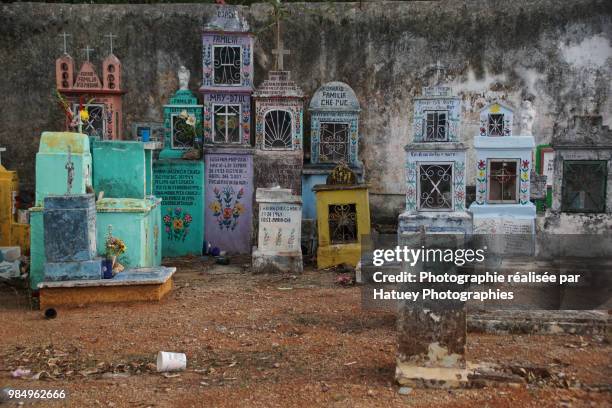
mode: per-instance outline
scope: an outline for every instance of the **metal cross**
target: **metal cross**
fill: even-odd
[[[280,28],[280,18],[277,10],[276,23],[277,45],[275,49],[272,50],[272,54],[276,55],[276,70],[282,71],[284,68],[284,55],[289,55],[290,51],[283,48],[283,43],[281,39]]]
[[[89,47],[87,44],[86,48],[82,49],[82,50],[86,52],[86,56],[88,63],[90,59],[90,52],[94,51],[94,49],[90,48]]]
[[[71,35],[64,32],[59,36],[63,37],[63,42],[64,54],[67,54],[67,37],[70,37]]]
[[[117,38],[117,36],[111,33],[107,34],[109,35],[105,35],[105,37],[108,37],[110,41],[110,54],[113,54],[113,38]]]
[[[67,195],[71,194],[72,186],[74,179],[74,164],[72,160],[71,151],[71,146],[68,146],[68,150],[67,161],[65,167],[67,171]]]

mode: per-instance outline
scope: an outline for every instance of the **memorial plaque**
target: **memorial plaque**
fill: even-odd
[[[164,256],[177,256],[201,254],[204,238],[204,190],[203,186],[204,180],[204,163],[199,161],[159,160],[154,163],[154,195],[162,200],[161,214],[162,218],[162,252]]]
[[[297,204],[281,203],[260,203],[259,218],[259,225],[258,248],[261,252],[280,254],[287,252],[295,252],[300,250],[301,228],[301,205]]]
[[[236,253],[241,254],[250,253],[251,247],[252,216],[253,174],[253,160],[249,150],[244,153],[210,153],[205,156],[206,168],[206,194],[205,222],[206,230],[205,239],[211,245],[229,253]]]

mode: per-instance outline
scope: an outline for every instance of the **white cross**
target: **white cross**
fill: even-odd
[[[86,52],[86,56],[88,63],[90,59],[90,52],[94,51],[94,49],[90,48],[89,48],[88,44],[85,49],[81,49]]]
[[[440,81],[440,74],[441,72],[444,73],[446,68],[445,66],[441,64],[439,60],[438,59],[434,68],[436,72],[435,80],[435,84],[438,85]]]
[[[111,33],[107,35],[104,36],[107,37],[108,37],[110,41],[110,54],[113,54],[113,38],[117,38],[117,36]]]
[[[64,54],[67,54],[67,37],[70,37],[71,35],[64,32],[63,33],[59,35],[64,38],[63,39]]]
[[[281,39],[280,28],[280,20],[279,13],[277,10],[276,17],[276,24],[277,44],[276,48],[272,50],[272,54],[276,55],[276,70],[282,71],[284,68],[284,55],[289,55],[290,51],[283,48],[283,43]]]

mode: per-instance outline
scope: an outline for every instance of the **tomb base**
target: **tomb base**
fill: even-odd
[[[402,234],[411,234],[420,231],[423,226],[426,232],[454,234],[458,232],[462,232],[468,235],[472,234],[472,218],[471,214],[464,211],[446,212],[411,212],[407,211],[399,215],[398,222],[398,231],[400,238]]]
[[[300,252],[281,254],[269,254],[254,248],[252,258],[252,271],[254,274],[269,273],[299,273],[303,272],[303,266],[302,253]]]
[[[173,267],[158,267],[127,270],[117,275],[112,279],[89,280],[53,282],[43,282],[38,285],[40,300],[40,308],[63,306],[76,306],[100,303],[132,302],[149,301],[159,301],[172,289],[173,285],[172,277],[177,269]]]
[[[526,205],[506,204],[500,204],[490,205],[473,203],[468,210],[473,214],[473,225],[474,234],[535,234],[536,206],[530,202]]]
[[[319,246],[317,249],[317,269],[325,269],[333,266],[345,264],[356,266],[361,259],[361,243],[354,243],[352,244],[342,244],[323,246]]]
[[[94,260],[66,262],[49,262],[44,265],[44,277],[45,281],[57,281],[80,280],[102,279],[101,259],[92,259]]]

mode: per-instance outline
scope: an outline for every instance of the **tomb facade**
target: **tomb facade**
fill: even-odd
[[[58,92],[65,97],[72,113],[75,118],[79,116],[79,110],[82,106],[87,109],[87,117],[80,120],[75,130],[97,139],[103,140],[122,139],[122,95],[125,93],[122,88],[122,81],[121,62],[113,52],[113,42],[115,35],[109,34],[110,53],[102,62],[102,77],[100,78],[93,63],[90,59],[93,49],[88,46],[84,49],[85,58],[78,72],[75,71],[75,60],[67,53],[67,39],[70,35],[64,33],[64,53],[56,61],[56,87]]]
[[[532,157],[535,144],[533,135],[513,135],[513,110],[504,104],[495,101],[481,109],[479,135],[474,138],[474,145],[476,152],[476,199],[469,209],[473,216],[474,234],[520,234],[534,236],[535,230],[536,207],[530,200],[530,188],[533,163]]]

